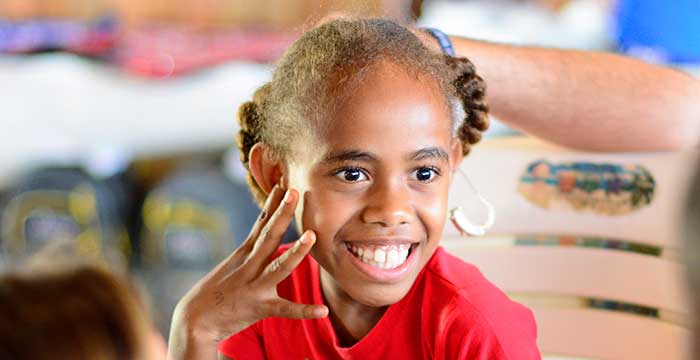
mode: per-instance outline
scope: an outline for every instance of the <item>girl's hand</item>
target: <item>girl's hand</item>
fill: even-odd
[[[231,335],[239,332],[256,322],[268,317],[281,317],[299,319],[313,319],[327,316],[329,310],[323,305],[307,305],[294,303],[278,296],[276,286],[294,270],[315,243],[316,237],[313,231],[307,230],[294,245],[279,257],[271,260],[280,243],[282,237],[291,222],[299,197],[298,192],[292,189],[284,191],[277,185],[270,193],[263,210],[244,243],[194,286],[179,302],[175,310],[171,327],[169,359],[216,358],[217,343]]]

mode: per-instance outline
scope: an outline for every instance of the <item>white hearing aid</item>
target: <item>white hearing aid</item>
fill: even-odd
[[[450,219],[453,224],[462,235],[466,234],[470,236],[483,236],[487,230],[492,226],[495,220],[495,210],[492,204],[485,199],[476,189],[466,175],[459,168],[459,172],[463,175],[469,186],[473,191],[479,200],[487,210],[485,223],[481,224],[478,224],[467,217],[462,207],[458,206],[450,209]]]

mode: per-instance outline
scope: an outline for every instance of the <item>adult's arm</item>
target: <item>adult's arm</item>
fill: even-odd
[[[679,149],[697,146],[700,140],[700,82],[685,74],[668,68],[652,65],[626,57],[607,53],[512,46],[471,40],[450,36],[458,56],[468,57],[476,66],[478,73],[485,79],[488,86],[488,98],[492,114],[515,129],[568,147],[598,151],[646,151]]]

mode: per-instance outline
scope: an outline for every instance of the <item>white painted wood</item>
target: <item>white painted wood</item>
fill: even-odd
[[[445,239],[441,245],[451,253],[468,262],[476,265],[487,278],[500,288],[508,292],[523,292],[590,297],[625,302],[687,314],[691,307],[686,287],[682,263],[651,256],[613,250],[575,247],[531,246],[503,247],[477,247],[466,244],[470,239]]]
[[[646,153],[582,153],[554,146],[532,138],[509,138],[489,139],[475,146],[471,154],[464,161],[461,167],[479,192],[495,206],[497,219],[489,234],[568,234],[620,238],[632,241],[681,248],[680,224],[685,203],[685,195],[699,156],[698,151]],[[518,183],[527,166],[538,159],[545,159],[554,163],[581,161],[635,165],[642,165],[650,171],[656,182],[656,190],[652,204],[627,214],[613,216],[596,214],[590,211],[556,210],[543,209],[532,203],[518,192]],[[460,205],[467,209],[476,222],[484,220],[484,211],[462,177],[456,174],[450,196],[450,207]],[[456,231],[448,221],[445,235],[457,235]]]
[[[442,244],[448,251],[477,266],[488,279],[532,309],[538,324],[539,344],[542,354],[557,358],[632,359],[690,359],[690,330],[684,324],[690,321],[690,303],[681,255],[683,250],[681,232],[687,190],[700,157],[698,151],[646,153],[584,153],[558,147],[530,138],[488,139],[474,148],[461,167],[481,194],[493,204],[496,210],[496,222],[485,237],[477,239],[461,237],[448,221]],[[540,158],[555,163],[586,162],[644,166],[652,175],[656,183],[654,198],[649,205],[623,215],[601,215],[589,210],[579,211],[563,207],[546,209],[533,204],[518,191],[519,180],[528,165]],[[536,235],[549,236],[597,237],[656,246],[662,249],[662,257],[611,249],[553,245],[517,245],[517,239]],[[484,212],[466,181],[457,174],[450,195],[450,207],[461,205],[476,223],[484,221]],[[603,299],[645,306],[661,310],[661,319],[616,311],[586,308],[585,298]]]
[[[589,358],[617,360],[658,360],[662,359],[685,360],[691,359],[690,352],[691,343],[689,330],[675,325],[632,315],[596,310],[572,309],[533,309],[537,319],[539,335],[538,344],[543,354],[553,354]]]

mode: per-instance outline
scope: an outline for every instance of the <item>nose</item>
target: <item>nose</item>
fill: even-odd
[[[375,184],[375,189],[367,194],[368,199],[367,204],[362,213],[362,221],[368,224],[377,224],[387,228],[410,223],[414,217],[414,211],[409,190],[405,185],[398,182],[395,183],[387,182],[383,184]]]

